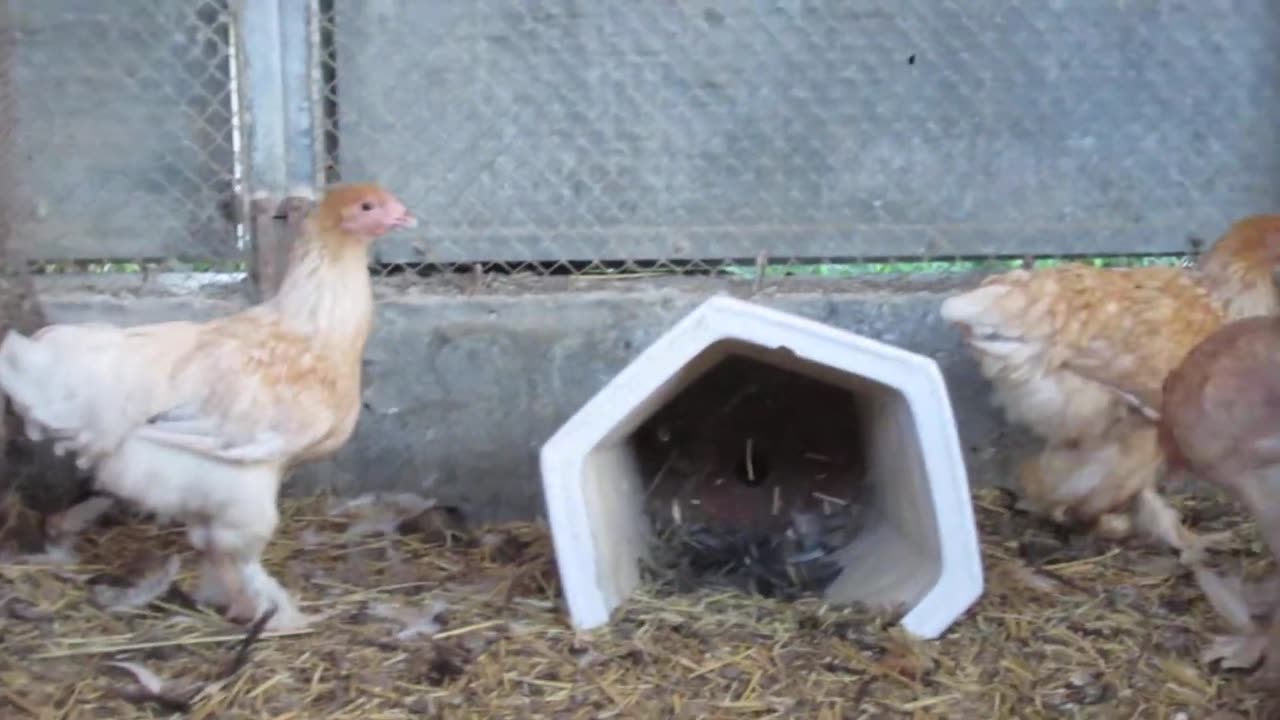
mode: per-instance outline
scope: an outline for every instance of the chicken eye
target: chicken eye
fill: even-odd
[[[372,211],[374,208],[373,202],[365,201],[360,206],[362,211],[367,212]]]

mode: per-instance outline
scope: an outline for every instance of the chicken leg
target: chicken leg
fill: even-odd
[[[190,543],[204,555],[201,583],[196,599],[203,604],[222,608],[228,620],[245,623],[258,619],[274,605],[285,604],[267,624],[272,629],[286,620],[299,620],[279,611],[292,609],[292,603],[286,591],[275,582],[263,582],[262,577],[271,578],[258,562],[278,523],[274,494],[263,493],[254,498],[243,498],[246,502],[234,510],[221,513],[205,522],[190,526],[188,533]]]
[[[1210,549],[1223,549],[1230,544],[1234,533],[1227,531],[1205,534],[1198,534],[1188,529],[1183,523],[1179,512],[1154,490],[1149,488],[1141,491],[1135,499],[1133,512],[1138,528],[1153,538],[1180,552],[1180,561],[1187,566],[1197,565],[1203,561]]]
[[[1227,483],[1223,483],[1249,511],[1256,521],[1260,532],[1274,560],[1280,561],[1280,464],[1265,468],[1261,471],[1248,474],[1242,479]]]
[[[94,495],[70,507],[48,515],[45,521],[46,531],[50,540],[56,543],[69,542],[95,522],[115,505],[115,499],[105,495]]]
[[[235,558],[224,554],[214,554],[211,560],[222,583],[227,592],[228,601],[226,605],[225,614],[229,621],[241,623],[252,623],[260,614],[254,597],[250,594]]]
[[[302,612],[288,591],[268,572],[257,558],[249,561],[240,563],[238,571],[249,596],[253,598],[255,611],[254,618],[261,617],[262,613],[274,608],[275,612],[265,626],[268,631],[287,631],[303,629],[329,615],[327,613],[311,614]]]
[[[235,557],[221,551],[213,542],[214,529],[207,525],[194,525],[188,529],[189,541],[194,548],[203,554],[200,583],[194,597],[199,604],[223,609],[228,619],[234,622],[251,622],[255,617],[255,604],[247,589]]]
[[[200,588],[195,597],[200,604],[220,608],[229,621],[247,624],[259,619],[265,613],[274,608],[274,614],[264,628],[274,631],[302,629],[322,616],[302,613],[287,590],[269,574],[259,560],[244,560],[217,550],[206,551]]]
[[[1028,508],[1060,524],[1083,522],[1090,525],[1095,533],[1110,540],[1125,539],[1136,529],[1155,541],[1179,551],[1184,565],[1201,562],[1209,550],[1222,547],[1232,538],[1230,533],[1199,535],[1185,527],[1178,512],[1155,489],[1163,461],[1154,426],[1141,425],[1126,432],[1116,431],[1104,441],[1089,444],[1051,443],[1019,468],[1018,482]]]
[[[1280,465],[1272,465],[1265,469],[1212,478],[1213,482],[1224,488],[1242,504],[1255,519],[1259,530],[1274,560],[1280,561]],[[1235,635],[1219,638],[1219,643],[1226,641],[1248,649],[1248,656],[1236,659],[1245,662],[1257,662],[1254,652],[1261,656],[1261,666],[1251,679],[1251,684],[1261,688],[1273,689],[1280,685],[1280,618],[1276,618],[1275,603],[1270,602],[1271,614],[1266,627],[1260,627],[1249,621],[1248,629]],[[1198,570],[1197,577],[1203,588],[1205,581]]]

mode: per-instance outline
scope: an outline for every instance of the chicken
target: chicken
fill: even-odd
[[[1185,471],[1222,489],[1242,504],[1253,518],[1273,558],[1280,561],[1280,365],[1280,317],[1253,317],[1229,323],[1196,346],[1168,376],[1163,387],[1163,407],[1159,414],[1159,440],[1172,469]],[[1280,623],[1273,616],[1270,631],[1255,626],[1246,612],[1234,621],[1253,637],[1244,637],[1237,647],[1252,647],[1255,656],[1240,664],[1255,664],[1258,651],[1266,655],[1261,676],[1272,683],[1280,680]],[[1210,597],[1216,592],[1208,572],[1197,567],[1197,579]],[[1280,597],[1267,597],[1272,613]]]
[[[1184,560],[1193,561],[1226,536],[1198,536],[1183,526],[1177,512],[1156,491],[1163,464],[1150,411],[1159,411],[1161,382],[1193,346],[1228,320],[1276,313],[1280,305],[1271,274],[1280,261],[1280,215],[1253,216],[1233,224],[1194,268],[1152,267],[1105,269],[1073,264],[1033,270],[1019,269],[988,278],[976,288],[943,301],[939,312],[947,322],[959,326],[1008,421],[1025,426],[1046,443],[1042,451],[1021,465],[1017,479],[1026,506],[1058,522],[1091,526],[1099,535],[1119,539],[1138,530],[1182,552]]]
[[[80,467],[92,472],[95,489],[153,513],[185,523],[189,542],[203,557],[199,600],[225,608],[228,619],[245,622],[275,610],[267,627],[277,630],[303,627],[313,619],[299,610],[286,590],[262,567],[261,556],[278,523],[277,496],[284,478],[296,465],[331,455],[349,440],[360,412],[362,355],[371,329],[373,302],[367,255],[373,240],[396,228],[417,226],[401,201],[376,185],[357,184],[332,187],[304,221],[278,292],[269,300],[235,314],[206,322],[168,322],[124,328],[103,324],[55,324],[28,337],[11,331],[0,344],[0,383],[33,439],[51,438],[57,454],[72,453]]]
[[[73,463],[67,460],[55,462],[39,461],[39,448],[22,434],[22,419],[13,412],[8,401],[0,397],[0,483],[0,515],[4,515],[7,508],[24,507],[42,515],[84,497],[87,483]],[[29,275],[18,261],[15,276],[0,278],[0,337],[11,328],[29,334],[46,324],[44,313]],[[34,536],[39,534],[39,529],[33,526]],[[4,535],[4,528],[0,526],[0,535]],[[0,547],[1,554],[6,548]]]

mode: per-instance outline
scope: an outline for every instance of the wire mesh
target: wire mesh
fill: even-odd
[[[199,268],[238,262],[243,244],[234,207],[239,173],[235,113],[232,20],[227,0],[135,0],[119,3],[96,3],[79,0],[8,0],[0,3],[0,185],[8,265],[33,263],[37,271],[67,269]]]
[[[958,261],[1015,263],[1023,257],[1146,256],[1185,251],[1189,235],[1209,240],[1243,214],[1268,210],[1280,191],[1280,126],[1267,120],[1280,110],[1279,59],[1272,40],[1280,30],[1280,7],[1266,0],[1142,3],[1085,0],[1071,5],[998,1],[791,0],[766,4],[735,0],[659,3],[496,0],[352,3],[317,0],[314,58],[319,182],[375,178],[392,188],[428,221],[417,235],[401,233],[378,245],[378,272],[490,271],[582,274],[623,272],[836,274],[955,267]],[[242,192],[233,19],[226,0],[136,0],[94,4],[83,0],[0,0],[0,226],[12,255],[50,266],[89,262],[189,266],[241,260],[244,242],[236,192]]]
[[[806,0],[769,3],[705,0],[675,3],[473,0],[424,3],[390,0],[378,3],[322,3],[320,27],[326,180],[378,179],[391,187],[427,219],[427,230],[380,245],[382,272],[457,270],[475,265],[501,272],[578,273],[629,270],[705,273],[732,268],[749,273],[762,255],[776,272],[840,272],[832,263],[898,268],[902,259],[925,261],[925,269],[958,260],[1182,253],[1190,236],[1213,237],[1239,215],[1266,210],[1280,192],[1280,157],[1273,153],[1280,127],[1266,119],[1280,104],[1273,39],[1280,28],[1280,7],[1266,0],[1140,3],[1078,2]]]
[[[17,208],[13,194],[3,190],[15,186],[14,174],[16,145],[15,139],[17,134],[14,119],[14,108],[15,100],[12,83],[0,81],[0,272],[8,273],[12,268],[9,249],[14,233],[13,217]],[[0,2],[0,79],[8,78],[13,70],[11,57],[19,35],[10,20],[8,8]]]

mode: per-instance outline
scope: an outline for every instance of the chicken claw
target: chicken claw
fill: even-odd
[[[289,612],[282,616],[278,611],[266,625],[265,629],[269,632],[285,633],[305,630],[333,615],[334,611],[319,613],[303,613],[295,607]]]
[[[1252,690],[1273,693],[1280,688],[1280,623],[1275,623],[1274,618],[1264,637],[1265,647],[1262,652],[1263,656],[1261,664],[1249,679],[1248,684]]]
[[[67,541],[73,539],[110,510],[115,504],[114,498],[102,495],[94,495],[66,509],[50,514],[45,521],[46,532],[53,541]]]
[[[301,630],[332,615],[333,611],[322,613],[305,613],[298,606],[289,592],[257,561],[241,564],[239,571],[247,589],[248,595],[252,597],[254,610],[251,614],[251,618],[259,617],[271,608],[275,608],[275,612],[265,626],[267,632],[287,632]]]
[[[1150,537],[1180,552],[1180,562],[1187,566],[1197,566],[1205,560],[1209,549],[1223,549],[1231,545],[1233,538],[1232,531],[1224,531],[1207,534],[1198,534],[1186,528],[1182,521],[1180,513],[1152,488],[1142,490],[1135,499],[1134,514],[1136,524]]]
[[[260,617],[256,605],[251,597],[243,593],[235,596],[224,612],[226,619],[234,623],[245,624],[250,624]]]
[[[238,566],[233,558],[216,553],[206,551],[206,555],[202,568],[200,582],[194,598],[198,604],[220,610],[229,621],[239,623],[253,621],[258,615],[256,604],[248,592]]]
[[[1182,564],[1188,566],[1193,566],[1204,562],[1207,558],[1209,550],[1227,550],[1234,544],[1234,533],[1230,531],[1222,531],[1205,534],[1197,534],[1182,526],[1181,531],[1182,536],[1179,559]]]
[[[1274,598],[1269,591],[1274,592],[1274,579],[1268,583],[1256,584],[1251,588],[1239,577],[1222,577],[1206,566],[1195,565],[1192,569],[1196,581],[1210,605],[1232,631],[1227,634],[1214,636],[1201,654],[1201,662],[1207,665],[1217,663],[1223,669],[1255,669],[1248,684],[1255,690],[1273,691],[1280,688],[1280,623],[1276,622]]]

